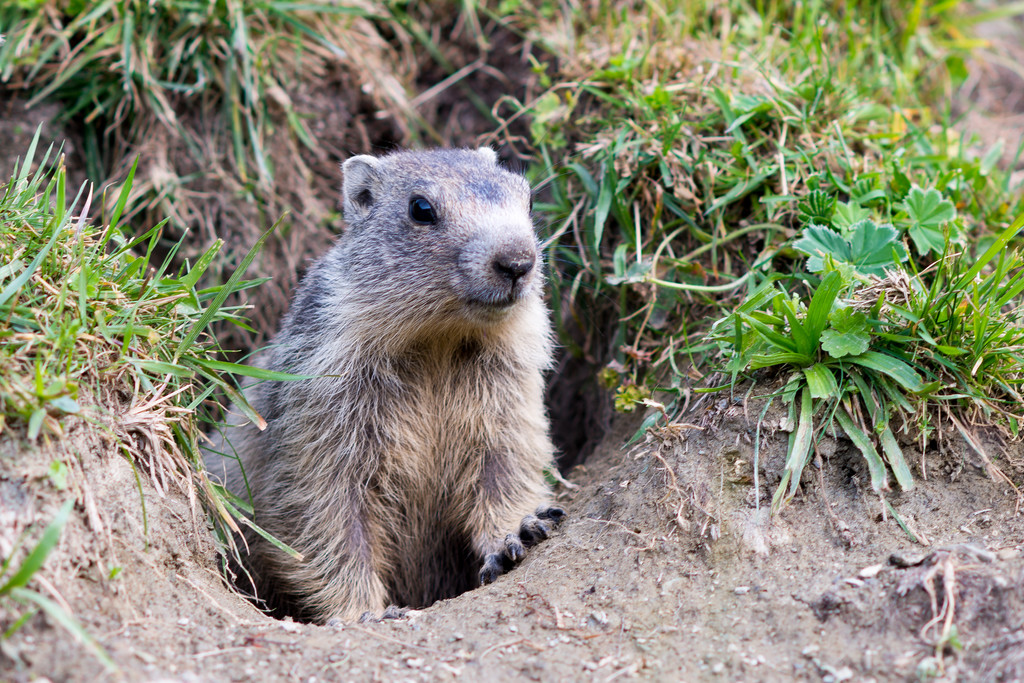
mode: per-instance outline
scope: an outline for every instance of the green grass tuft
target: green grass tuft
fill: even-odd
[[[522,1],[512,22],[558,58],[535,66],[547,88],[532,101],[510,104],[516,116],[532,116],[531,141],[543,161],[530,170],[544,190],[536,205],[549,225],[549,260],[560,339],[570,352],[603,365],[601,382],[613,388],[619,411],[648,406],[654,394],[672,416],[720,369],[735,382],[789,371],[780,395],[790,412],[790,454],[774,508],[791,498],[823,429],[841,428],[864,455],[876,491],[914,483],[896,436],[927,440],[939,415],[1019,434],[1021,264],[1013,248],[1024,201],[1009,172],[996,165],[1002,150],[977,150],[970,135],[955,132],[946,94],[967,76],[965,64],[977,42],[963,32],[976,20],[963,3],[817,1],[795,5],[781,2],[653,3],[642,13],[621,2],[577,7]]]
[[[225,285],[203,288],[197,285],[221,245],[217,242],[197,263],[172,270],[173,250],[158,262],[152,257],[164,223],[158,224],[130,241],[120,220],[127,215],[132,173],[118,194],[109,218],[94,222],[89,211],[101,202],[83,187],[72,200],[68,195],[62,157],[54,159],[50,149],[32,173],[35,142],[0,196],[0,368],[0,438],[38,442],[62,438],[67,417],[73,415],[104,425],[116,439],[118,450],[134,461],[145,462],[158,489],[174,482],[191,501],[201,500],[210,511],[221,538],[228,539],[238,528],[221,493],[206,477],[199,448],[199,411],[215,389],[227,393],[254,421],[262,420],[244,401],[231,374],[251,374],[253,370],[215,359],[219,348],[207,328],[218,321],[246,325],[241,311],[222,305],[228,294],[260,283],[241,279],[245,268],[262,244],[257,242]],[[26,598],[49,613],[49,605],[21,592],[23,580],[8,591],[13,599]],[[56,486],[66,471],[50,477]],[[24,568],[30,575],[42,562]]]

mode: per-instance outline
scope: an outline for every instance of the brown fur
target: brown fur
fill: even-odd
[[[563,513],[545,505],[549,494],[541,472],[553,460],[543,399],[543,372],[550,364],[550,326],[542,298],[538,248],[529,215],[530,189],[523,178],[500,168],[491,149],[396,153],[382,158],[359,156],[346,162],[343,194],[348,229],[330,253],[311,268],[273,345],[257,362],[264,367],[314,377],[308,380],[254,383],[245,394],[269,424],[262,432],[252,425],[227,427],[224,440],[207,451],[207,467],[237,495],[251,497],[256,523],[304,555],[299,562],[252,533],[245,537],[251,552],[245,560],[263,599],[281,611],[316,622],[356,618],[366,611],[381,612],[388,604],[421,607],[489,580],[522,557],[523,546],[542,538]],[[437,221],[425,225],[412,219],[410,200],[424,197],[435,210]]]

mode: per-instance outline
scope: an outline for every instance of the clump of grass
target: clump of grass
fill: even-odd
[[[603,366],[602,381],[615,391],[617,408],[628,411],[648,404],[656,391],[669,416],[683,408],[710,372],[725,366],[734,383],[771,364],[798,370],[783,396],[791,409],[795,443],[775,507],[791,496],[820,425],[837,421],[868,457],[874,486],[884,490],[888,470],[906,487],[913,480],[889,430],[901,414],[926,435],[937,410],[978,412],[1015,435],[1019,324],[1007,312],[1018,296],[1015,256],[993,257],[986,249],[997,240],[1009,246],[1024,202],[1008,173],[996,166],[1001,150],[974,151],[970,135],[956,134],[941,98],[965,73],[971,40],[961,30],[972,21],[959,3],[838,3],[821,0],[796,6],[778,2],[662,3],[646,14],[615,3],[573,8],[524,1],[516,20],[521,29],[560,58],[535,67],[550,88],[533,102],[507,102],[513,116],[532,116],[532,144],[544,160],[531,171],[546,186],[545,201],[536,203],[550,223],[549,257],[561,340],[571,352]],[[914,292],[903,304],[862,304],[890,271]],[[977,296],[962,291],[968,272],[987,283]],[[645,425],[664,418],[655,412]]]
[[[277,170],[266,146],[278,127],[309,148],[316,145],[285,88],[304,71],[323,73],[327,63],[343,56],[367,68],[365,48],[353,23],[361,30],[383,10],[373,4],[345,6],[313,2],[298,12],[292,3],[275,2],[199,3],[177,0],[152,4],[85,1],[71,4],[44,1],[10,4],[1,12],[0,23],[8,28],[8,39],[0,52],[0,79],[31,94],[30,104],[51,98],[64,104],[63,117],[84,122],[89,176],[104,178],[126,151],[104,143],[109,132],[117,142],[138,142],[158,122],[187,141],[200,160],[206,160],[200,147],[213,145],[215,153],[230,148],[229,162],[244,187],[270,189]],[[189,123],[183,102],[204,110],[216,119],[205,138]],[[394,96],[394,87],[381,88],[386,96]]]
[[[825,174],[858,201],[870,201],[883,173],[915,178],[922,185],[949,182],[958,185],[955,200],[968,203],[970,216],[1004,216],[1019,201],[999,184],[998,174],[972,173],[964,143],[931,134],[932,116],[914,93],[937,75],[900,67],[906,61],[921,62],[914,51],[893,46],[919,43],[917,38],[901,40],[874,3],[858,4],[845,14],[836,6],[820,1],[812,11],[787,13],[781,5],[769,4],[760,15],[739,3],[726,3],[720,14],[677,7],[643,21],[624,9],[605,37],[606,51],[580,37],[577,49],[591,48],[585,55],[563,54],[569,65],[550,78],[552,88],[525,109],[534,116],[534,142],[543,154],[542,172],[564,158],[566,172],[550,179],[550,201],[538,205],[562,239],[551,242],[558,302],[567,302],[576,318],[608,299],[618,301],[620,322],[612,332],[611,354],[625,369],[625,383],[642,383],[647,370],[671,366],[679,349],[692,348],[701,331],[680,337],[664,327],[665,319],[701,318],[719,303],[749,291],[755,271],[770,271],[770,260],[794,231],[798,200],[809,193],[818,174]],[[573,17],[578,22],[605,26],[615,17]],[[714,17],[746,13],[746,19],[722,25]],[[630,42],[628,36],[640,33],[650,39]],[[620,39],[625,48],[619,53],[610,49]]]
[[[124,235],[131,229],[123,223],[131,187],[132,172],[111,203],[112,211],[102,222],[89,219],[96,198],[83,188],[72,200],[67,194],[63,157],[53,160],[51,149],[31,172],[38,132],[30,150],[0,195],[0,368],[0,438],[37,442],[62,437],[64,419],[73,414],[108,424],[119,450],[150,473],[155,488],[162,493],[175,486],[189,498],[194,514],[199,500],[209,509],[220,536],[230,544],[230,530],[238,530],[220,491],[206,477],[199,448],[198,410],[216,388],[228,394],[253,421],[263,421],[240,395],[230,374],[254,374],[262,371],[214,359],[219,348],[207,330],[217,321],[246,325],[240,311],[223,305],[228,295],[259,283],[241,277],[270,231],[256,243],[224,285],[202,288],[197,284],[223,243],[217,242],[194,264],[172,269],[173,252],[158,262],[152,257],[162,222],[131,240]]]
[[[136,2],[39,0],[2,4],[0,17],[7,39],[0,47],[0,91],[20,95],[30,103],[57,102],[68,130],[75,130],[75,166],[100,182],[122,182],[136,157],[140,159],[125,217],[149,225],[167,218],[155,253],[176,252],[176,267],[187,258],[197,262],[219,238],[226,242],[217,259],[208,264],[206,282],[223,283],[248,249],[279,215],[289,216],[261,253],[254,269],[262,275],[280,275],[269,286],[248,294],[259,303],[252,316],[261,330],[273,328],[287,304],[296,269],[306,255],[326,249],[336,217],[336,156],[350,151],[329,150],[329,145],[359,147],[375,142],[366,130],[332,131],[327,146],[309,108],[318,103],[320,116],[335,111],[327,104],[333,96],[341,102],[339,120],[357,116],[360,109],[393,113],[397,137],[420,128],[403,86],[399,52],[380,35],[376,22],[388,14],[382,3],[369,2],[340,5],[322,0],[301,4],[271,0],[256,2]],[[260,339],[235,328],[220,329],[227,341],[242,349]]]

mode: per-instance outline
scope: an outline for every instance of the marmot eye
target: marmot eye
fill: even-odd
[[[432,224],[436,222],[436,215],[433,207],[429,201],[422,197],[417,196],[412,198],[409,205],[409,213],[410,217],[414,222],[422,224]]]

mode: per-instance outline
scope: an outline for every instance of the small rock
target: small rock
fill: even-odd
[[[752,589],[748,586],[738,586],[734,588],[734,593],[737,595],[743,595],[748,593]]]
[[[859,571],[857,576],[862,579],[867,579],[875,577],[881,572],[884,567],[880,562],[879,564],[872,565],[864,568]]]
[[[1015,548],[1002,548],[996,552],[997,559],[1001,561],[1005,561],[1010,560],[1017,558],[1020,554],[1019,550]]]
[[[854,677],[854,673],[850,667],[845,667],[845,666],[835,671],[834,676],[837,683],[850,680]]]

